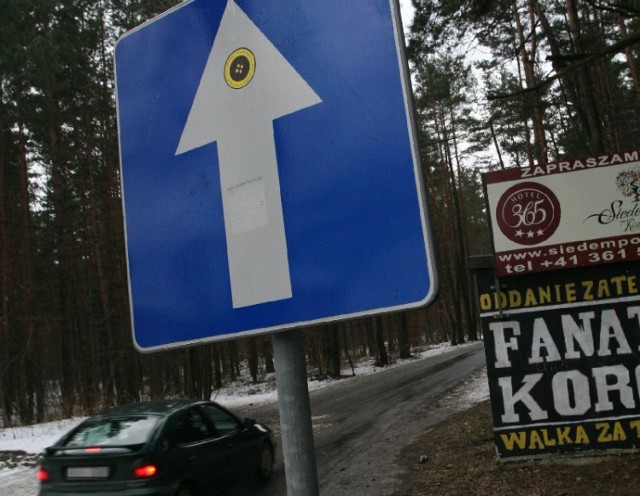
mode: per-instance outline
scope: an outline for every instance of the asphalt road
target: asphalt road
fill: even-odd
[[[333,387],[320,389],[310,393],[316,457],[321,496],[387,496],[392,493],[397,469],[394,461],[400,450],[411,442],[428,427],[436,424],[455,412],[451,409],[434,407],[435,399],[467,378],[484,364],[484,355],[481,342],[446,354],[420,360],[391,369],[382,373],[352,378]],[[273,479],[265,485],[249,480],[228,490],[224,496],[286,496],[286,484],[282,456],[280,451]],[[243,409],[238,413],[258,419],[273,427],[279,437],[279,421],[277,404]]]

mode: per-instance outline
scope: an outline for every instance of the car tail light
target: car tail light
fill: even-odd
[[[85,453],[91,454],[95,454],[101,452],[102,450],[102,448],[98,446],[94,446],[96,447],[88,447],[84,449]]]
[[[158,471],[156,464],[146,464],[141,466],[134,468],[133,473],[136,478],[148,478],[152,477],[156,475]]]
[[[37,472],[37,474],[36,475],[38,480],[42,482],[47,481],[49,478],[49,473],[46,469],[42,468],[40,468]]]

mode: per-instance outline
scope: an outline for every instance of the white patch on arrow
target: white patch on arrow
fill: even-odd
[[[225,10],[176,152],[177,155],[217,141],[233,308],[238,308],[292,297],[292,293],[273,125],[273,120],[319,103],[321,99],[233,0],[229,0]],[[225,65],[230,55],[242,48],[249,50],[255,57],[255,73],[245,86],[234,90],[225,80]]]

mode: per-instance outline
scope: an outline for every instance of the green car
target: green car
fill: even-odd
[[[267,481],[273,473],[275,446],[270,429],[248,418],[243,422],[230,412],[214,402],[197,400],[167,400],[135,404],[113,408],[89,418],[67,433],[55,444],[45,450],[38,474],[40,482],[40,496],[66,495],[177,496],[206,496],[223,490],[239,477],[254,474]]]

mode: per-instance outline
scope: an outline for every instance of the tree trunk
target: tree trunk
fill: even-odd
[[[637,60],[634,54],[633,47],[629,45],[625,47],[624,51],[631,78],[632,78],[636,92],[640,94],[640,74]],[[620,32],[620,37],[625,39],[628,35],[628,32],[624,17],[617,13],[616,18]],[[620,0],[615,0],[616,5],[620,5]]]
[[[19,262],[21,266],[20,276],[21,298],[21,317],[22,327],[19,337],[19,367],[16,372],[18,388],[17,393],[20,416],[25,423],[32,423],[34,411],[33,404],[34,385],[33,380],[37,365],[33,361],[31,348],[34,343],[34,330],[35,326],[32,314],[33,268],[34,253],[32,248],[29,179],[24,127],[21,115],[21,102],[18,100],[18,163],[20,190],[20,229]]]
[[[262,348],[262,354],[264,358],[265,362],[265,374],[271,374],[275,373],[275,369],[273,357],[273,351],[272,347],[271,340],[267,338],[261,338]]]
[[[10,362],[10,342],[11,336],[9,314],[10,292],[9,275],[10,265],[10,252],[7,216],[6,197],[3,193],[0,197],[0,408],[4,427],[12,426],[7,388],[8,382],[7,380]],[[7,127],[4,114],[4,104],[3,85],[0,83],[0,131],[0,179],[0,193],[6,191],[5,175],[7,152],[7,144],[4,131]]]
[[[389,364],[389,360],[385,344],[382,321],[382,316],[378,316],[373,318],[372,319],[374,332],[377,348],[377,358],[375,364],[377,366],[383,367]]]
[[[218,343],[213,345],[213,350],[214,372],[214,386],[215,390],[220,390],[222,387],[222,376],[221,353],[220,349],[222,345]]]
[[[579,103],[584,112],[588,126],[589,139],[588,148],[589,153],[595,156],[605,152],[601,121],[597,106],[597,96],[595,93],[589,67],[581,65],[575,69],[577,78],[578,88]],[[590,52],[580,28],[579,18],[575,0],[566,0],[568,26],[576,55],[583,56]]]
[[[404,312],[400,313],[400,324],[398,328],[397,336],[398,340],[398,349],[399,353],[398,355],[400,359],[407,359],[411,357],[411,349],[409,337],[409,331],[408,314],[405,310]]]
[[[531,33],[529,37],[530,49],[527,51],[527,43],[524,34],[524,30],[518,9],[517,1],[513,0],[512,9],[518,37],[518,46],[525,77],[525,82],[528,89],[536,86],[535,67],[535,59],[537,51],[537,42],[536,29],[532,2],[536,0],[528,1],[528,7],[531,29]],[[527,105],[532,109],[532,123],[534,139],[534,149],[535,157],[538,163],[548,163],[547,145],[544,127],[544,117],[539,95],[536,91],[527,94]]]
[[[257,344],[256,340],[259,338],[250,338],[247,340],[248,354],[248,363],[249,369],[253,384],[258,384],[258,353]]]
[[[339,337],[338,324],[330,324],[323,328],[321,332],[324,334],[326,364],[326,372],[329,377],[336,378],[340,378],[341,374],[341,364],[340,341]]]

